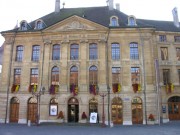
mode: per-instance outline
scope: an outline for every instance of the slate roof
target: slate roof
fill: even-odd
[[[109,26],[111,16],[117,16],[119,19],[119,27],[113,27],[116,28],[124,28],[133,27],[138,28],[136,27],[145,28],[156,28],[157,31],[165,31],[176,32],[180,32],[180,28],[175,27],[173,21],[162,21],[152,20],[136,19],[137,26],[128,26],[128,15],[127,15],[120,11],[115,9],[113,10],[108,10],[110,9],[106,6],[104,7],[96,7],[78,8],[67,8],[61,9],[59,13],[57,13],[53,12],[38,19],[42,19],[46,25],[46,28],[55,24],[65,19],[74,15],[85,18],[86,19],[94,22],[104,26],[107,27],[112,28],[114,28]],[[28,24],[32,27],[26,31],[38,31],[34,29],[36,20]],[[12,32],[17,30],[18,29],[14,29],[9,31],[4,31],[7,32]]]

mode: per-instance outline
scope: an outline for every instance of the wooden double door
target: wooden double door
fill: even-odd
[[[180,120],[180,103],[178,102],[170,102],[168,103],[168,107],[169,119],[172,120]]]
[[[172,96],[174,97],[170,97],[168,100],[168,108],[169,120],[180,120],[180,96]]]
[[[9,118],[11,123],[18,123],[19,117],[19,100],[16,98],[12,98],[10,104],[10,118]]]
[[[132,114],[132,123],[135,124],[143,124],[143,115],[142,108],[138,105],[133,105]]]
[[[36,107],[38,107],[37,103],[37,99],[35,98],[30,98],[28,102],[28,107],[27,120],[30,120],[32,124],[33,123],[37,123],[37,116],[38,118],[37,114],[38,108]]]

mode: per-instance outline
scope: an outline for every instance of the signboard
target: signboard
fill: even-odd
[[[162,113],[166,113],[166,106],[162,106]]]
[[[50,105],[50,115],[52,116],[56,116],[57,114],[57,105]]]
[[[90,114],[90,123],[97,123],[97,113],[94,112]]]

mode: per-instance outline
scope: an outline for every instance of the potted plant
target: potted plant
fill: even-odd
[[[152,125],[153,124],[155,123],[155,119],[153,114],[150,114],[148,118],[148,124]]]
[[[62,123],[64,122],[64,116],[62,111],[60,111],[58,115],[57,119],[59,119],[59,122]]]
[[[81,123],[87,123],[87,116],[85,112],[83,112],[81,118]]]

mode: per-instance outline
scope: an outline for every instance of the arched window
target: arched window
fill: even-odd
[[[131,16],[128,18],[128,24],[131,26],[135,26],[136,24],[136,22],[135,17]]]
[[[27,23],[26,22],[22,22],[20,27],[22,31],[23,30],[27,30]]]
[[[72,66],[74,67],[71,67],[70,72],[70,92],[74,94],[74,96],[78,94],[78,68],[76,66]]]
[[[57,45],[53,45],[52,58],[52,60],[59,60],[60,58],[60,45],[56,44]]]
[[[40,46],[38,45],[34,45],[32,48],[32,61],[39,61],[40,57]]]
[[[90,93],[95,95],[98,94],[98,70],[96,66],[91,66],[89,70],[89,89]]]
[[[134,60],[138,60],[139,58],[138,44],[136,43],[130,43],[130,59]]]
[[[15,60],[19,62],[21,62],[23,58],[23,47],[24,46],[20,45],[16,47],[16,56]]]
[[[79,45],[75,44],[72,44],[70,50],[70,59],[73,60],[78,60],[79,56]]]
[[[95,44],[90,44],[89,47],[89,58],[90,60],[94,60],[97,59],[98,55],[97,57],[97,45]]]
[[[49,115],[52,116],[57,116],[58,114],[58,102],[56,98],[52,98],[50,101],[49,110]]]
[[[36,26],[37,29],[42,29],[43,27],[43,22],[41,21],[37,21]]]
[[[112,60],[119,60],[120,58],[120,45],[117,43],[113,43],[111,46],[111,47]]]
[[[118,21],[118,17],[114,16],[113,15],[110,19],[110,26],[119,26]]]

